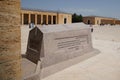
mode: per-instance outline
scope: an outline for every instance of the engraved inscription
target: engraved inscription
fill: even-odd
[[[57,48],[60,49],[74,50],[80,50],[81,49],[83,45],[87,45],[88,43],[88,36],[86,35],[77,35],[79,36],[65,37],[59,38],[55,38],[55,39],[57,43]]]

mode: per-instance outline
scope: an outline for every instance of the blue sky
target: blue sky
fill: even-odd
[[[120,19],[120,0],[21,0],[21,6],[25,8],[40,9],[47,10],[62,11],[72,13],[82,14],[84,16],[93,15],[98,16],[111,17]]]

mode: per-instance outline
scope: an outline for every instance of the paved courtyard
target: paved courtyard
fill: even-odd
[[[120,50],[119,52],[120,43],[113,42],[109,41],[98,40],[94,40],[94,47],[95,47],[101,51],[101,53],[84,61],[81,62],[68,68],[61,71],[55,74],[45,78],[42,80],[120,80]]]

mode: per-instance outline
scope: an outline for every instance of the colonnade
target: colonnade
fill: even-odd
[[[28,25],[30,23],[34,23],[36,25],[49,24],[57,24],[58,22],[58,21],[57,17],[58,19],[57,15],[51,15],[39,14],[35,14],[25,13],[21,13],[21,24],[24,25]]]

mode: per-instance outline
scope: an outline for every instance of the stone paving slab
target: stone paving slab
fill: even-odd
[[[23,77],[24,77],[34,74],[36,69],[36,64],[32,62],[25,58],[22,58],[22,65]]]

